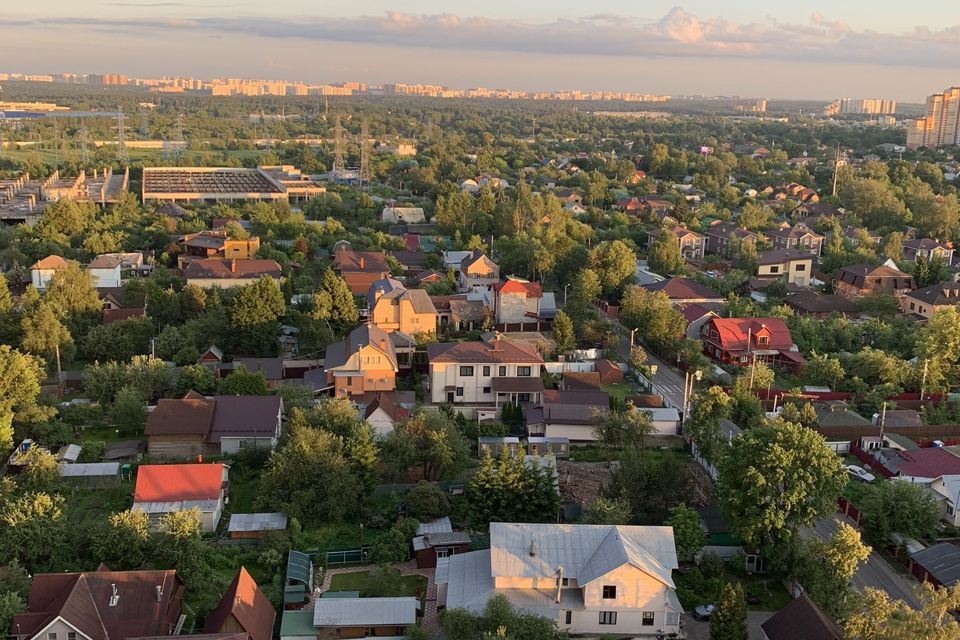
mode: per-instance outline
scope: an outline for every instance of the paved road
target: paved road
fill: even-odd
[[[896,571],[877,552],[872,552],[866,562],[861,564],[853,580],[855,587],[862,592],[867,586],[887,592],[891,598],[902,600],[914,608],[919,608],[919,604],[914,594],[914,589],[917,583],[910,578],[905,577]],[[800,532],[801,536],[809,538],[814,536],[825,539],[831,536],[837,530],[838,520],[843,516],[835,515],[820,521],[812,528],[802,528]],[[843,519],[849,524],[853,525],[852,521],[848,519]]]
[[[665,362],[648,352],[647,363],[657,365],[657,371],[652,381],[657,390],[666,400],[669,405],[682,410],[684,391],[684,380],[683,375],[676,372]],[[630,349],[629,330],[619,327],[621,338],[616,350],[625,360],[629,362]]]
[[[709,640],[709,623],[696,621],[691,615],[684,615],[684,623],[683,630],[685,635],[688,640]],[[760,625],[771,617],[774,613],[766,612],[748,612],[748,636],[750,640],[767,640],[763,632]]]

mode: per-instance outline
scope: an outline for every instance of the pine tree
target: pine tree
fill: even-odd
[[[710,625],[710,640],[748,640],[746,603],[741,585],[737,583],[727,583],[724,587],[721,597],[711,618]]]
[[[552,330],[553,338],[556,343],[558,353],[563,353],[572,349],[575,347],[574,327],[571,319],[563,310],[559,311],[554,319]]]

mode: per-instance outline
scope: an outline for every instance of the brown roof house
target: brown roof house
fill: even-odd
[[[960,283],[954,282],[944,282],[904,293],[900,301],[902,313],[913,314],[919,318],[930,319],[938,310],[960,304]]]
[[[791,249],[820,256],[824,237],[813,231],[803,222],[771,231],[766,233],[772,244],[774,249]]]
[[[785,299],[785,304],[793,310],[795,314],[809,316],[817,318],[827,318],[833,314],[837,314],[852,317],[859,315],[859,310],[855,302],[843,296],[835,294],[821,294],[809,289],[803,289],[798,291],[789,292]]]
[[[715,309],[726,304],[726,298],[708,287],[692,279],[679,277],[674,277],[653,283],[641,285],[646,290],[652,292],[663,292],[675,305],[682,305],[696,303],[711,309]]]
[[[192,391],[179,399],[161,399],[148,417],[145,429],[149,455],[158,458],[193,458],[205,454],[231,454],[252,446],[274,448],[280,438],[283,407],[280,396],[216,396],[208,399]]]
[[[704,230],[707,240],[707,252],[728,257],[743,244],[755,244],[758,238],[758,234],[741,228],[735,224],[723,221],[717,221],[709,226]]]
[[[203,633],[210,634],[245,633],[250,640],[272,640],[276,613],[273,606],[244,567],[241,567],[214,610],[207,615]]]
[[[835,292],[852,300],[869,295],[884,294],[899,296],[915,289],[913,277],[897,268],[893,261],[889,260],[877,267],[867,264],[853,265],[841,268],[834,280]]]
[[[954,249],[952,245],[943,243],[933,239],[923,238],[902,241],[902,251],[904,259],[914,261],[919,257],[930,260],[936,257],[941,259],[944,263],[948,265],[953,261]]]
[[[365,324],[354,329],[343,342],[333,343],[327,347],[324,365],[328,386],[333,389],[337,397],[359,396],[371,392],[395,390],[395,379],[399,368],[396,349],[392,336],[374,324]]]
[[[386,265],[384,252],[380,251],[376,252],[371,251],[367,252],[355,251],[341,245],[334,253],[334,269],[343,278],[354,295],[362,296],[367,293],[374,282],[386,278],[389,274],[389,269]]]
[[[392,278],[386,278],[372,283],[367,298],[371,321],[377,326],[388,333],[398,331],[414,337],[420,334],[436,333],[438,323],[438,313],[428,293],[422,289],[408,289],[400,282]]]
[[[37,574],[33,577],[26,611],[14,616],[9,634],[23,640],[125,640],[129,638],[169,636],[173,633],[181,613],[184,584],[173,570],[113,571],[102,566],[94,572]]]
[[[568,438],[570,442],[591,442],[596,440],[595,429],[609,414],[609,396],[606,392],[597,390],[581,391],[559,391],[549,390],[544,392],[542,405],[539,409],[530,410],[527,414],[528,433],[533,436],[558,437]]]
[[[761,625],[765,640],[842,640],[843,634],[839,626],[822,612],[816,604],[812,602],[806,594],[801,594],[799,598],[794,600]]]
[[[505,282],[499,282],[494,285],[494,312],[497,323],[514,324],[535,321],[539,318],[540,304],[543,294],[540,284],[509,276]]]
[[[249,259],[229,259],[207,258],[194,260],[184,268],[183,272],[188,284],[192,284],[204,288],[218,287],[227,288],[249,285],[266,276],[272,278],[279,284],[282,268],[275,260]]]
[[[178,258],[181,268],[193,258],[249,259],[255,256],[260,247],[260,239],[255,236],[244,239],[230,239],[225,232],[211,231],[202,231],[181,236],[177,243],[182,253]]]
[[[485,255],[479,249],[475,249],[461,261],[459,272],[459,287],[461,291],[467,291],[476,287],[490,287],[500,280],[500,270],[498,265],[491,259]]]
[[[44,292],[49,282],[57,271],[66,269],[71,262],[57,255],[51,255],[36,262],[30,267],[31,273],[31,281],[32,285],[38,292]]]
[[[403,406],[396,393],[386,392],[378,392],[364,410],[363,418],[373,429],[376,435],[385,436],[392,432],[397,424],[409,418],[411,411],[409,407]]]

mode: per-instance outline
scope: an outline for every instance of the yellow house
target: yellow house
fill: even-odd
[[[390,277],[374,282],[368,294],[368,304],[372,323],[387,333],[398,331],[411,336],[436,332],[438,320],[438,313],[428,293],[421,289],[408,290],[398,281]]]
[[[929,320],[938,310],[951,306],[957,306],[960,302],[960,283],[954,282],[944,282],[904,293],[901,299],[901,311],[906,314],[913,314],[920,318]]]
[[[797,249],[776,249],[762,252],[758,256],[757,277],[768,280],[780,280],[803,287],[810,286],[812,277],[813,255]]]
[[[447,584],[438,583],[439,590],[446,598],[445,607],[481,611],[491,597],[502,593],[515,607],[535,610],[571,634],[662,637],[679,632],[680,615],[683,610],[675,591],[671,572],[678,567],[672,527],[490,523],[490,550],[470,552],[438,559],[438,576],[446,575]]]
[[[367,324],[354,329],[344,342],[330,344],[327,348],[324,366],[328,386],[333,387],[336,397],[359,396],[369,392],[394,390],[396,374],[399,369],[395,347],[389,335],[375,325]]]

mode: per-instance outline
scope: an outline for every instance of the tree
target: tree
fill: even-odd
[[[192,364],[182,368],[176,384],[175,391],[177,396],[181,397],[191,390],[203,395],[212,395],[216,390],[216,380],[212,372],[205,366],[197,364]]]
[[[630,501],[632,513],[642,522],[659,523],[665,520],[671,508],[689,498],[692,479],[691,464],[671,455],[643,457],[629,450],[624,453],[619,466],[613,470],[610,483],[603,493],[608,497],[623,497]]]
[[[80,351],[86,359],[105,361],[109,360],[128,361],[135,355],[147,353],[153,332],[152,322],[146,318],[124,320],[104,325],[95,326],[82,338]]]
[[[233,338],[236,350],[241,353],[266,356],[275,355],[278,347],[277,335],[279,330],[278,320],[285,312],[285,303],[283,295],[273,278],[265,276],[251,284],[240,288],[236,293],[230,306],[230,319],[234,334]]]
[[[359,313],[353,295],[345,281],[334,273],[331,269],[327,269],[323,275],[319,289],[314,295],[311,316],[317,320],[330,322],[337,333],[342,333],[355,325],[359,317]]]
[[[92,550],[97,558],[115,570],[127,570],[142,567],[151,549],[151,535],[149,517],[146,512],[128,510],[116,513],[94,531],[91,542]]]
[[[589,254],[589,265],[598,275],[604,295],[614,297],[619,296],[625,285],[631,281],[636,271],[636,256],[633,250],[622,241],[618,240],[600,242]]]
[[[222,395],[267,395],[268,391],[265,377],[262,372],[248,373],[243,365],[232,371],[227,377],[223,379],[220,385],[220,391]]]
[[[680,504],[670,509],[670,516],[663,524],[672,527],[678,556],[681,561],[688,561],[696,555],[704,546],[706,542],[704,523],[698,512],[684,504]]]
[[[697,394],[694,398],[689,416],[684,423],[684,432],[691,442],[696,443],[697,453],[707,461],[715,464],[718,459],[720,441],[720,419],[730,419],[733,408],[733,403],[729,395],[720,386],[712,386],[704,391]]]
[[[740,226],[745,229],[754,231],[763,229],[769,225],[770,221],[773,217],[773,210],[769,207],[751,201],[746,203],[741,210],[741,214],[738,221]]]
[[[118,392],[110,411],[111,418],[121,434],[129,436],[140,434],[145,424],[147,417],[146,403],[138,390],[130,386],[125,386]]]
[[[631,403],[624,411],[611,411],[608,416],[599,423],[595,430],[595,438],[606,446],[610,447],[627,449],[633,451],[639,451],[641,456],[644,454],[646,438],[650,436],[655,430],[650,414],[640,409],[634,408]]]
[[[638,286],[629,286],[623,296],[620,307],[620,320],[625,327],[637,330],[641,341],[663,350],[675,344],[683,337],[686,327],[686,322],[683,317],[673,306],[666,294],[662,292],[651,292]]]
[[[377,469],[378,459],[378,450],[374,435],[373,429],[369,424],[359,424],[347,441],[347,453],[351,468],[363,490],[361,494],[361,499],[366,495],[371,493],[376,487],[379,476]]]
[[[489,522],[555,522],[560,505],[560,498],[555,485],[555,470],[552,465],[542,466],[536,458],[528,462],[523,455],[514,455],[504,447],[496,459],[486,454],[481,460],[479,469],[467,484],[466,495],[470,513],[470,521],[474,527],[486,527]]]
[[[199,509],[194,507],[189,509],[169,512],[160,521],[158,541],[154,548],[158,556],[157,563],[176,569],[186,580],[197,583],[205,572],[207,564],[208,547],[203,540],[201,518]]]
[[[746,603],[741,583],[726,583],[710,620],[710,640],[748,640],[747,617]]]
[[[557,628],[556,621],[517,609],[502,594],[495,596],[488,601],[482,614],[478,615],[464,609],[448,609],[441,612],[439,621],[445,637],[449,640],[564,640],[568,635]]]
[[[24,468],[17,478],[19,486],[29,491],[52,493],[59,485],[61,480],[56,455],[46,450],[37,447],[33,447],[22,457]]]
[[[418,410],[407,420],[399,425],[394,432],[411,444],[412,463],[420,466],[424,480],[435,480],[447,473],[462,466],[468,458],[469,447],[462,435],[450,418],[441,412]]]
[[[674,234],[666,229],[661,229],[655,242],[651,245],[648,257],[648,265],[651,270],[665,276],[682,272],[685,264],[679,245]]]
[[[584,268],[578,272],[573,282],[571,289],[571,302],[584,307],[592,305],[594,301],[598,300],[603,290],[599,276],[596,271],[590,268]]]
[[[892,601],[886,592],[868,587],[863,598],[858,601],[852,611],[843,621],[844,637],[849,640],[955,640],[960,634],[960,626],[952,614],[960,605],[960,586],[938,589],[926,582],[915,588],[921,605],[919,609],[914,609],[901,600]]]
[[[557,345],[557,352],[564,353],[571,350],[576,346],[575,342],[574,329],[573,323],[570,316],[560,309],[555,316],[552,329],[552,336]]]
[[[930,492],[919,485],[900,481],[878,483],[864,488],[864,494],[858,505],[862,513],[865,531],[870,539],[881,544],[888,542],[890,534],[894,532],[906,537],[926,538],[935,532],[939,519],[937,505]]]
[[[99,322],[102,316],[102,304],[90,274],[74,262],[70,262],[66,268],[57,270],[48,283],[44,299],[58,316],[65,321],[74,335],[84,335],[89,327]]]
[[[42,492],[27,492],[5,501],[0,508],[0,558],[4,562],[9,562],[15,559],[33,573],[44,570],[51,557],[60,550],[66,542],[67,529],[63,514],[64,499],[59,495]]]
[[[25,351],[46,358],[53,358],[63,347],[72,342],[71,334],[67,328],[60,320],[51,306],[44,300],[32,309],[26,311],[21,319],[22,339],[22,346]]]
[[[371,550],[371,561],[380,564],[388,564],[404,562],[409,559],[410,541],[416,533],[419,524],[415,518],[404,517],[397,520],[386,534],[376,541]]]
[[[732,441],[728,454],[719,460],[719,479],[716,487],[722,512],[729,520],[735,532],[750,544],[761,545],[790,540],[799,526],[808,525],[832,512],[837,498],[847,481],[840,459],[826,444],[822,436],[811,430],[790,422],[774,421],[767,427],[748,430]]]
[[[885,239],[882,249],[882,255],[895,261],[900,261],[902,258],[902,247],[903,233],[895,231],[888,234]]]
[[[19,594],[14,592],[5,591],[0,593],[0,628],[6,629],[10,629],[14,616],[23,612],[26,608],[26,599]]]
[[[646,372],[647,367],[648,353],[640,346],[632,346],[631,348],[628,362],[633,369]]]
[[[414,487],[407,492],[406,499],[407,509],[411,516],[421,521],[427,521],[449,515],[450,511],[450,503],[446,493],[435,484],[421,479]]]
[[[813,383],[819,385],[825,385],[835,388],[839,382],[845,377],[845,372],[839,359],[828,354],[820,354],[815,351],[812,351],[804,368],[804,372]]]
[[[596,524],[619,525],[629,523],[632,516],[630,501],[622,497],[609,498],[604,496],[599,496],[584,508],[582,520],[586,524]]]
[[[859,531],[844,523],[839,523],[837,530],[828,540],[813,539],[806,542],[800,553],[797,578],[808,594],[829,616],[838,617],[845,613],[843,607],[849,596],[852,586],[852,579],[859,565],[867,560],[871,551],[870,547],[862,543]]]
[[[42,362],[34,357],[20,352],[7,345],[0,345],[0,378],[3,382],[0,386],[0,450],[7,451],[13,447],[13,421],[15,414],[25,413],[36,406],[36,400],[40,393],[40,383],[45,378]]]

